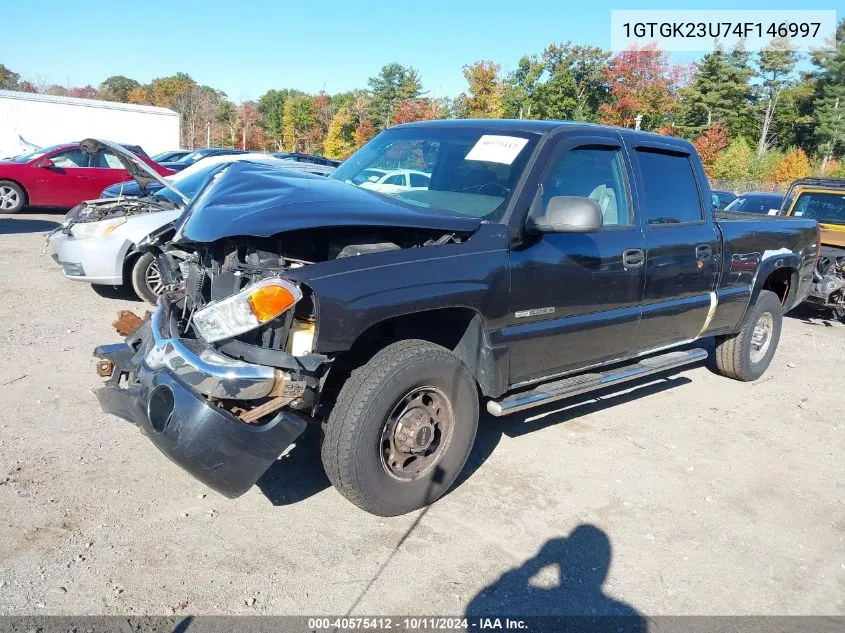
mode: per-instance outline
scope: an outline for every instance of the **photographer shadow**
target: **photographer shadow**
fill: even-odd
[[[594,525],[583,524],[576,527],[568,536],[548,540],[533,557],[518,567],[505,572],[498,580],[481,590],[469,603],[465,615],[477,623],[480,618],[505,618],[525,620],[530,631],[623,631],[627,633],[640,633],[648,630],[645,618],[633,606],[604,594],[603,585],[610,569],[612,554],[611,543],[606,533]]]

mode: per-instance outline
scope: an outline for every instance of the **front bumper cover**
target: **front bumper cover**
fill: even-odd
[[[246,492],[272,464],[305,430],[306,424],[302,418],[288,410],[281,411],[269,422],[259,425],[248,424],[211,403],[168,366],[151,367],[145,359],[155,346],[152,321],[148,321],[123,344],[101,346],[95,349],[94,356],[114,363],[113,375],[95,393],[104,411],[135,423],[165,455],[206,485],[227,497],[234,498]],[[186,363],[196,360],[190,350],[184,350]],[[128,384],[121,385],[121,377],[128,377]]]

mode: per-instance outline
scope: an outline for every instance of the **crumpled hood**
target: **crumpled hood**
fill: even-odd
[[[412,204],[325,177],[281,169],[257,162],[242,161],[229,164],[207,188],[196,197],[180,220],[175,241],[212,242],[226,237],[243,236],[268,237],[281,232],[312,228],[344,226],[404,227],[470,233],[478,228],[481,219],[458,216],[444,210],[419,208]]]

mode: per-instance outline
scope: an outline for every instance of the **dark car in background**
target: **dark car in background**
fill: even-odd
[[[272,155],[277,158],[292,160],[299,162],[311,163],[333,167],[336,167],[340,165],[342,161],[331,159],[318,155],[307,154],[294,152],[279,152]]]
[[[163,162],[162,165],[174,171],[178,172],[204,158],[221,155],[246,153],[250,150],[244,150],[228,148],[215,148],[209,147],[207,148],[202,148],[190,151],[177,160]]]
[[[191,152],[193,150],[171,150],[167,151],[161,152],[152,157],[154,161],[159,163],[168,162],[173,162],[177,161]]]
[[[737,196],[732,192],[721,190],[711,190],[711,196],[714,209],[725,209],[729,203],[733,201]]]
[[[782,194],[761,192],[748,192],[738,196],[725,207],[726,210],[767,215],[776,215],[782,204],[784,197]]]

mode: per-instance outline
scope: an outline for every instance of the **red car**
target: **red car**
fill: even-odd
[[[40,149],[5,161],[0,161],[0,213],[15,213],[27,206],[72,207],[85,200],[98,198],[103,189],[113,184],[127,180],[130,176],[116,156],[107,150],[94,155],[85,154],[77,144],[65,144]],[[135,154],[161,175],[168,175],[174,172],[152,161],[144,155]]]

